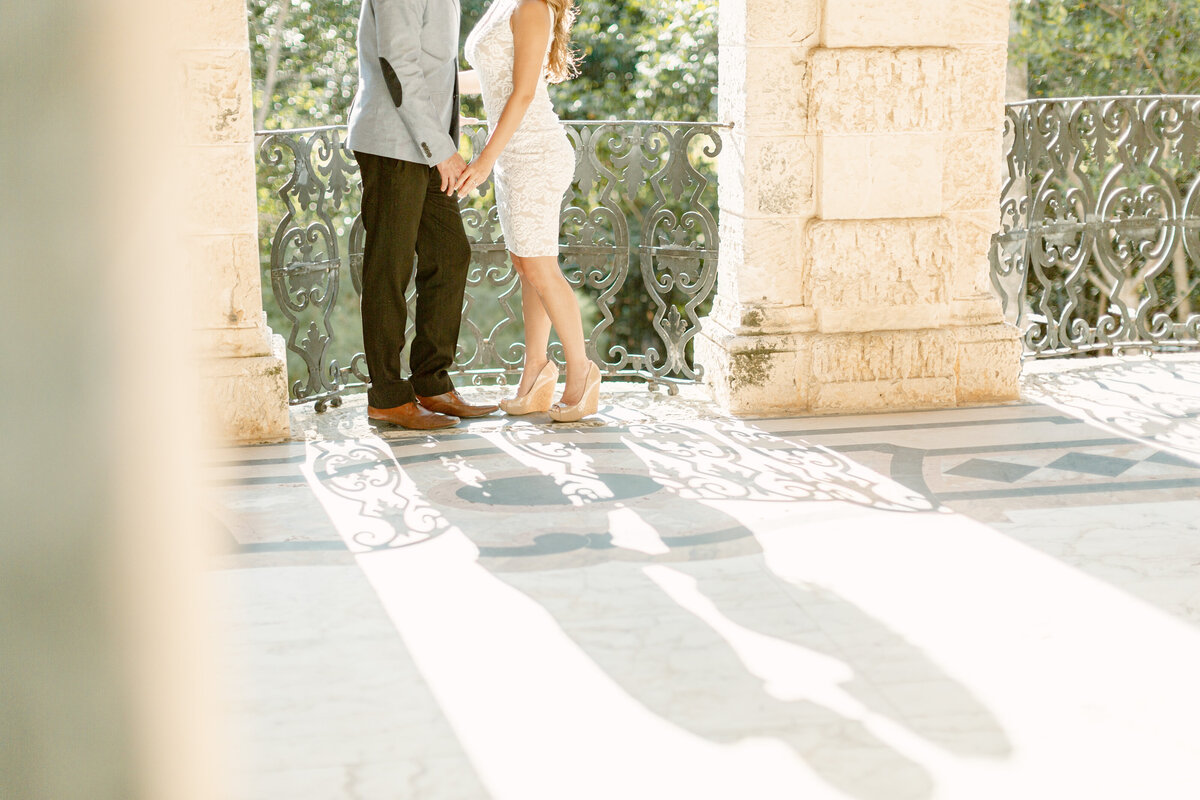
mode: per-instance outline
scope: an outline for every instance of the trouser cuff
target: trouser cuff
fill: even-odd
[[[379,385],[372,383],[368,391],[368,402],[371,407],[381,409],[397,407],[415,401],[414,386],[408,381],[397,382]]]
[[[455,387],[449,375],[443,370],[439,374],[418,376],[414,375],[411,380],[412,388],[416,395],[430,397],[453,391]]]

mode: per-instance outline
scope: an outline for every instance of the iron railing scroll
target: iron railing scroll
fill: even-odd
[[[1118,97],[1035,100],[1007,105],[1005,128],[1007,176],[1001,201],[1001,230],[992,238],[991,275],[1008,317],[1021,329],[1026,355],[1037,357],[1098,353],[1183,350],[1200,347],[1200,155],[1200,96],[1122,96]]]
[[[561,257],[565,273],[586,304],[589,354],[607,376],[636,377],[676,392],[675,383],[700,379],[703,367],[692,362],[690,347],[715,286],[718,254],[714,160],[721,148],[720,125],[711,123],[611,121],[565,123],[577,155],[575,182],[563,204]],[[259,132],[260,220],[269,254],[269,277],[275,308],[267,308],[273,325],[287,337],[292,404],[313,402],[320,411],[368,383],[357,320],[364,230],[358,215],[360,187],[355,160],[345,146],[344,126]],[[455,375],[477,384],[508,381],[518,374],[523,355],[519,327],[519,283],[506,255],[490,180],[480,188],[481,197],[463,201],[462,215],[473,248]],[[478,152],[486,140],[486,127],[471,123],[463,130],[469,152]],[[637,325],[621,324],[622,314],[641,318]],[[561,347],[554,343],[551,354],[561,361]]]

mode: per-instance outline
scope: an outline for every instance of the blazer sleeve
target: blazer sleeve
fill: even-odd
[[[408,132],[426,158],[426,163],[432,167],[459,151],[448,130],[444,130],[432,101],[419,61],[424,0],[374,0],[381,68],[390,94],[400,117]]]

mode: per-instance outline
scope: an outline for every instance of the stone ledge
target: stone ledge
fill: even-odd
[[[836,334],[800,333],[789,335],[736,335],[711,318],[702,319],[703,330],[696,340],[696,360],[706,369],[705,381],[712,389],[715,401],[731,414],[744,415],[802,412],[819,413],[917,409],[1005,401],[1017,398],[1021,348],[1012,325],[994,325],[957,329],[933,329]]]
[[[732,303],[719,293],[714,299],[709,319],[726,333],[735,336],[787,336],[816,330],[816,312],[808,306],[786,305],[768,302]]]
[[[816,312],[816,331],[822,333],[862,333],[882,331],[921,330],[940,328],[946,323],[950,316],[949,306],[945,304],[923,303],[882,305],[845,308],[819,308]]]
[[[955,390],[954,379],[950,377],[933,377],[927,378],[885,379],[869,381],[821,383],[815,390],[811,411],[818,413],[860,412],[889,410],[909,410],[929,408],[950,407],[955,405]]]
[[[202,358],[211,359],[240,359],[269,357],[274,355],[274,340],[277,338],[265,323],[260,325],[239,327],[200,329],[194,331],[197,341],[198,350]]]
[[[1004,322],[1000,300],[992,292],[986,292],[970,297],[957,298],[951,302],[951,323],[960,327],[973,327],[999,324]]]
[[[702,330],[695,340],[696,362],[705,368],[705,383],[711,388],[715,400],[724,410],[737,415],[767,415],[806,407],[805,386],[800,380],[800,375],[807,372],[808,351],[798,336],[756,335],[734,335],[710,317],[701,320]]]
[[[229,443],[255,443],[287,440],[290,435],[286,362],[283,338],[275,334],[272,338],[272,355],[262,357],[202,359],[200,363],[202,406],[207,414],[206,422],[213,436]]]

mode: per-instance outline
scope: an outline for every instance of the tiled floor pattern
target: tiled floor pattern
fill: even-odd
[[[232,546],[213,578],[228,607],[235,706],[236,796],[248,798],[793,798],[1192,798],[1200,793],[1200,486],[1200,377],[1191,361],[1158,360],[1029,374],[1025,404],[870,416],[736,421],[723,418],[694,391],[676,399],[618,392],[593,424],[563,427],[497,417],[438,435],[374,432],[362,422],[361,397],[321,417],[300,415],[295,427],[307,440],[224,452],[211,470],[214,512]]]

